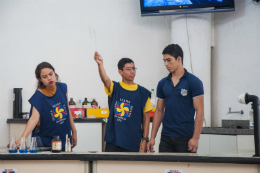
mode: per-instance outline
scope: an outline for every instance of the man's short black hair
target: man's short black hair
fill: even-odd
[[[167,46],[166,46],[162,53],[164,56],[164,54],[168,54],[172,56],[177,60],[178,57],[180,56],[182,59],[182,65],[183,63],[183,52],[181,47],[177,44],[171,44]]]
[[[134,63],[132,59],[128,58],[121,58],[123,59],[119,60],[118,65],[118,69],[121,70],[124,68],[125,64],[130,63]]]

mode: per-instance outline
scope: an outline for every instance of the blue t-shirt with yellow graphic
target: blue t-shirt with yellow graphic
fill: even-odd
[[[53,138],[53,136],[59,136],[62,141],[62,148],[65,148],[66,134],[68,134],[68,137],[71,138],[71,129],[70,124],[69,109],[68,107],[66,94],[67,92],[67,85],[64,83],[57,83],[57,88],[56,92],[53,96],[49,97],[44,95],[43,93],[38,90],[36,90],[34,94],[29,100],[29,101],[31,105],[31,111],[33,106],[34,107],[36,108],[40,115],[40,130],[37,134],[41,139],[42,143],[44,147],[51,147],[51,141]],[[31,135],[34,136],[34,134]]]
[[[113,81],[111,84],[110,89],[105,88],[106,92],[109,96],[110,103],[109,105],[110,113],[106,127],[105,140],[106,142],[115,144],[115,145],[135,152],[139,151],[140,144],[143,133],[141,126],[143,119],[143,113],[151,111],[152,107],[151,102],[149,98],[151,94],[150,91],[139,85],[133,85],[132,87],[136,88],[135,90],[129,86],[131,88],[127,88],[127,84],[121,83],[123,82],[118,83]]]

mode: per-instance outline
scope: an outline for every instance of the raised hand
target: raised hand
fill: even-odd
[[[95,62],[96,61],[98,65],[103,65],[103,59],[101,55],[97,52],[95,52],[94,57]]]
[[[100,77],[106,88],[110,90],[109,87],[110,89],[111,82],[110,78],[106,75],[106,72],[103,65],[103,59],[101,55],[96,51],[94,55],[94,59],[97,63],[98,65],[98,69],[100,76]]]

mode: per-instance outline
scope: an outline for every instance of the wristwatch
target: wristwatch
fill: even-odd
[[[149,141],[149,137],[143,137],[142,139],[147,141],[148,143]]]

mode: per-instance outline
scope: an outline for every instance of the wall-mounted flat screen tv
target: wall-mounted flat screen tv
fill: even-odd
[[[166,15],[186,14],[199,13],[205,13],[220,12],[235,11],[234,0],[140,0],[141,10],[142,16]]]

